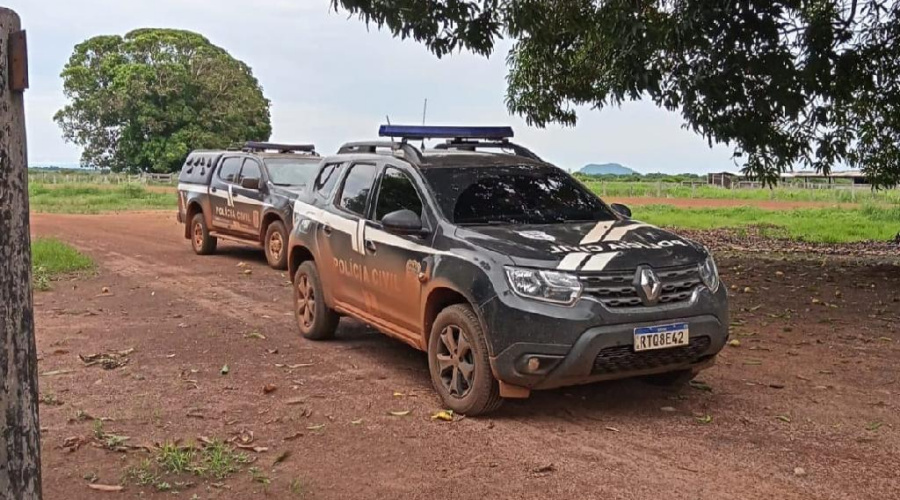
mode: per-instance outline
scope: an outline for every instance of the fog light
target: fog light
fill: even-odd
[[[527,367],[528,371],[532,372],[536,372],[540,369],[540,365],[541,363],[539,358],[535,357],[531,357],[528,361],[527,363]]]

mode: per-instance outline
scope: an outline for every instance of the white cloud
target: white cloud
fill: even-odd
[[[315,142],[321,151],[330,152],[343,142],[373,137],[387,113],[394,122],[420,122],[423,100],[428,97],[429,123],[484,124],[513,124],[518,140],[561,166],[575,169],[588,162],[619,162],[645,172],[656,171],[676,172],[733,169],[728,149],[721,147],[710,149],[702,138],[682,129],[680,117],[642,102],[602,111],[580,110],[581,123],[575,128],[550,127],[544,130],[527,127],[522,119],[508,116],[504,103],[506,42],[490,60],[465,53],[439,60],[415,42],[397,40],[346,15],[329,11],[330,0],[80,0],[12,0],[10,7],[19,12],[29,36],[32,87],[26,94],[30,160],[37,161],[71,161],[78,157],[78,149],[64,143],[51,115],[64,103],[59,73],[76,43],[99,34],[123,33],[139,27],[169,27],[198,31],[251,66],[273,104],[273,140]]]

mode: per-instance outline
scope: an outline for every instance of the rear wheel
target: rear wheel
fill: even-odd
[[[210,236],[203,213],[196,213],[191,222],[191,238],[193,250],[199,255],[208,255],[215,252],[217,245],[217,238]]]
[[[447,407],[455,412],[471,416],[486,414],[499,408],[502,403],[499,393],[499,384],[494,378],[489,365],[488,352],[484,332],[472,308],[466,304],[456,304],[448,307],[439,313],[434,323],[429,340],[428,353],[430,373],[434,387]]]
[[[280,221],[274,221],[268,227],[266,232],[264,246],[266,256],[269,266],[275,269],[282,270],[287,268],[287,233],[284,224]]]
[[[293,282],[294,294],[294,306],[295,317],[302,337],[313,340],[323,340],[333,338],[339,321],[339,315],[325,304],[322,286],[315,263],[311,261],[306,261],[300,265],[295,274]]]
[[[691,370],[679,370],[679,371],[650,375],[643,377],[643,380],[649,384],[657,386],[675,388],[683,387],[696,377],[698,373]]]

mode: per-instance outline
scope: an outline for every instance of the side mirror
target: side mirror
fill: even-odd
[[[259,190],[261,187],[261,179],[253,178],[241,178],[241,187],[247,189]]]
[[[423,229],[421,218],[413,211],[407,209],[403,209],[389,213],[382,218],[381,223],[385,230],[392,233],[403,234],[421,234]]]
[[[630,208],[623,204],[614,203],[609,206],[615,211],[626,218],[632,218],[632,213]]]

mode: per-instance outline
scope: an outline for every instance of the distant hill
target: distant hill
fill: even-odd
[[[634,170],[617,163],[607,163],[603,164],[587,164],[578,172],[588,175],[621,175],[625,176],[634,175],[640,175]]]

